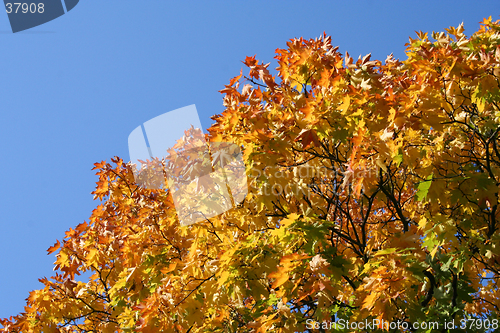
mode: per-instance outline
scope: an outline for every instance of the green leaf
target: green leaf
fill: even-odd
[[[383,255],[387,254],[390,254],[396,252],[397,249],[395,248],[386,248],[388,249],[384,249],[376,252],[375,256]]]
[[[444,264],[441,266],[441,270],[444,272],[448,271],[450,268],[451,263],[452,265],[453,257],[450,256],[449,260]]]
[[[402,163],[403,159],[403,155],[401,154],[399,154],[393,157],[393,161],[397,163],[398,168],[401,163]]]
[[[433,176],[434,175],[430,174],[425,181],[420,182],[420,183],[418,186],[418,190],[416,194],[418,202],[419,201],[424,201],[422,200],[426,197],[432,182],[432,178]]]

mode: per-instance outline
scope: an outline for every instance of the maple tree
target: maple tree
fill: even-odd
[[[468,38],[462,25],[430,36],[421,32],[408,42],[404,62],[390,56],[383,62],[366,56],[355,61],[348,53],[341,55],[326,35],[316,39],[293,39],[276,51],[277,75],[272,76],[267,65],[250,56],[245,59],[248,75],[239,74],[223,89],[225,110],[210,128],[206,139],[215,142],[232,142],[241,147],[248,180],[248,193],[242,203],[220,215],[186,227],[180,225],[169,191],[137,186],[131,166],[118,158],[95,164],[99,179],[94,195],[101,202],[88,220],[71,230],[47,252],[56,254],[55,277],[39,279],[44,287],[30,293],[24,313],[1,321],[3,332],[291,332],[308,331],[307,320],[319,322],[347,319],[352,322],[369,319],[408,322],[473,318],[497,320],[499,311],[500,245],[498,196],[500,180],[500,24],[487,18],[478,31]],[[88,281],[76,281],[78,274],[92,272]]]

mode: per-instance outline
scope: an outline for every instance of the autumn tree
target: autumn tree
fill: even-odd
[[[342,319],[357,322],[375,319],[409,324],[422,322],[479,319],[491,330],[498,328],[500,268],[499,195],[500,173],[500,23],[487,18],[470,38],[464,34],[463,25],[430,36],[421,32],[407,44],[405,61],[389,56],[385,61],[371,60],[370,55],[355,60],[347,53],[343,56],[325,35],[314,40],[294,39],[276,51],[277,74],[273,76],[267,65],[250,56],[243,61],[249,70],[232,79],[223,90],[225,112],[216,116],[207,136],[208,141],[236,143],[242,150],[249,190],[243,202],[223,214],[189,226],[180,226],[169,190],[144,188],[136,183],[131,165],[117,158],[94,165],[99,177],[94,195],[100,202],[88,221],[73,228],[47,252],[56,252],[55,277],[39,279],[43,287],[30,293],[24,313],[1,321],[4,332],[268,332],[326,331],[322,324]],[[92,272],[89,281],[77,281],[78,274]],[[484,330],[467,322],[466,332]],[[374,331],[391,330],[381,324]],[[346,327],[345,332],[366,330]],[[427,329],[411,329],[407,331],[423,332]]]

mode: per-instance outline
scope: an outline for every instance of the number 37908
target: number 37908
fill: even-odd
[[[13,13],[28,13],[28,12],[33,14],[36,13],[43,13],[44,11],[44,3],[12,3],[6,3],[6,11],[8,14]]]

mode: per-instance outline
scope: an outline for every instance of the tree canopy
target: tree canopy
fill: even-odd
[[[277,72],[274,76],[255,56],[244,59],[245,69],[222,90],[225,110],[215,117],[206,139],[213,142],[231,142],[241,147],[249,190],[244,200],[225,213],[188,226],[180,225],[169,190],[145,188],[136,184],[131,165],[117,157],[94,165],[99,179],[93,195],[101,201],[88,220],[72,229],[47,252],[56,254],[55,277],[39,279],[43,287],[30,293],[24,313],[0,321],[4,332],[278,332],[314,331],[326,322],[375,320],[400,323],[460,321],[469,318],[487,320],[492,330],[498,327],[500,268],[499,196],[500,174],[500,23],[484,19],[478,31],[466,37],[463,25],[430,35],[420,32],[406,44],[406,59],[401,61],[389,55],[385,61],[372,60],[369,54],[356,60],[347,53],[342,56],[326,34],[317,39],[290,39],[286,49],[276,49]],[[92,272],[88,281],[78,281],[78,274]],[[390,329],[382,325],[372,331]],[[478,331],[469,325],[464,331]],[[343,331],[364,331],[350,327]]]

